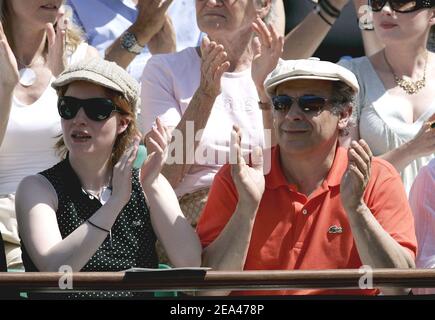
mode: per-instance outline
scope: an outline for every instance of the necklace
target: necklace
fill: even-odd
[[[23,66],[24,67],[19,69],[20,80],[19,81],[22,86],[27,87],[31,86],[36,82],[36,78],[37,78],[36,74],[32,68],[32,65],[36,62],[38,58],[36,57],[29,63],[31,64],[26,64],[21,61],[17,58],[16,59],[19,64]]]
[[[107,202],[110,197],[112,193],[112,188],[109,186],[103,186],[101,190],[98,192],[87,190],[82,187],[82,192],[88,196],[90,200],[97,199],[101,202],[102,206],[103,205]]]
[[[416,93],[420,90],[425,87],[426,83],[426,73],[428,58],[428,53],[426,50],[425,65],[423,74],[423,78],[416,81],[414,81],[409,77],[404,75],[400,78],[395,74],[393,69],[391,65],[388,61],[384,49],[383,53],[385,61],[394,77],[394,79],[397,85],[401,87],[407,94],[411,95]]]

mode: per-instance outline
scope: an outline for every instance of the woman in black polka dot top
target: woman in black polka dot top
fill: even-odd
[[[170,135],[157,118],[154,139],[150,140],[149,156],[140,169],[134,169],[133,164],[138,152],[139,139],[137,135],[136,119],[139,85],[122,69],[113,63],[98,59],[93,59],[74,65],[64,71],[52,85],[59,93],[58,107],[62,126],[62,134],[57,146],[59,152],[64,151],[64,160],[46,171],[26,178],[21,182],[16,197],[17,215],[23,250],[23,261],[27,271],[58,271],[61,266],[68,266],[74,271],[117,271],[135,267],[158,267],[155,246],[156,237],[161,241],[172,264],[177,267],[200,267],[201,248],[197,235],[181,212],[175,193],[160,171],[167,157],[167,145]]]

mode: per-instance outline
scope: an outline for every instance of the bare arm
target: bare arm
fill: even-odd
[[[172,264],[176,267],[199,267],[201,264],[201,254],[202,248],[197,234],[183,214],[174,191],[169,183],[164,176],[159,173],[167,158],[167,146],[170,134],[158,118],[156,122],[157,126],[153,131],[153,134],[148,136],[148,141],[150,156],[141,169],[141,182],[150,208],[152,224],[157,235],[164,247]]]
[[[363,24],[373,25],[372,20],[372,15],[369,7],[366,0],[353,0],[356,12],[360,26],[361,34],[363,39],[363,43],[366,56],[370,56],[381,50],[385,46],[381,42],[379,38],[374,30],[368,30],[363,28]]]
[[[349,167],[342,180],[340,193],[342,201],[348,217],[357,249],[363,265],[368,265],[374,268],[415,268],[414,258],[382,227],[365,203],[363,199],[363,194],[368,182],[370,178],[371,162],[372,155],[370,149],[363,139],[358,142],[353,141],[348,152],[349,156]],[[383,289],[383,291],[390,293],[404,293],[402,289]]]
[[[0,97],[0,146],[2,144],[8,123],[11,109],[14,89],[19,80],[18,68],[16,59],[10,47],[3,29],[1,22],[0,23]]]
[[[125,152],[113,169],[113,190],[112,195],[108,201],[87,220],[100,227],[99,229],[86,221],[63,240],[56,219],[57,201],[57,196],[51,184],[40,176],[31,176],[24,179],[19,185],[16,196],[16,208],[17,218],[22,239],[25,244],[31,258],[39,271],[58,271],[60,266],[67,265],[71,267],[73,271],[80,271],[94,254],[106,238],[119,213],[128,202],[131,196],[131,187],[132,165],[136,155],[137,146]]]
[[[275,2],[272,6],[271,11],[272,9],[272,20],[269,22],[275,26],[277,31],[280,36],[284,36],[285,34],[285,28],[286,22],[285,9],[283,0],[275,0]]]
[[[311,11],[291,32],[286,35],[285,40],[282,58],[286,60],[308,58],[312,56],[324,39],[331,28],[331,26],[327,23],[315,12]],[[337,9],[340,10],[347,4],[348,0],[329,0],[332,5]],[[322,10],[322,14],[332,25],[335,21],[334,18],[330,16]]]
[[[2,145],[8,124],[9,120],[10,113],[12,105],[13,94],[15,86],[16,85],[4,85],[0,84],[0,99],[1,103],[0,112],[0,146]],[[1,44],[0,44],[1,47],[3,45]],[[1,69],[0,73],[2,73]],[[2,50],[1,48],[0,51]]]
[[[178,185],[189,170],[194,158],[194,153],[199,141],[190,141],[193,139],[187,139],[189,130],[193,130],[193,137],[197,137],[198,131],[204,129],[206,125],[216,98],[220,93],[221,88],[220,83],[222,75],[229,68],[229,64],[226,53],[223,46],[210,41],[207,37],[204,37],[201,49],[202,54],[201,77],[200,85],[192,98],[186,111],[177,126],[176,130],[184,140],[184,159],[183,164],[178,164],[164,165],[162,173],[174,188]],[[173,142],[177,136],[173,134]]]
[[[264,190],[263,161],[261,148],[255,147],[252,154],[252,167],[248,166],[241,155],[240,145],[241,137],[240,130],[236,126],[231,135],[231,149],[232,155],[231,159],[237,159],[237,163],[231,165],[231,171],[233,180],[236,186],[239,197],[237,206],[234,213],[218,237],[208,246],[203,251],[203,265],[218,270],[243,270],[250,242],[256,215]],[[214,292],[207,291],[203,294],[210,295],[218,295],[229,294],[229,291],[225,292],[220,291]]]
[[[389,162],[400,172],[413,161],[421,157],[429,155],[435,152],[435,128],[431,128],[431,124],[435,121],[435,114],[430,117],[428,121],[424,123],[421,129],[415,138],[388,152],[380,156],[382,158]]]
[[[40,177],[31,176],[24,179],[17,190],[16,199],[16,212],[21,238],[35,266],[42,272],[57,272],[62,265],[69,265],[73,271],[80,271],[95,253],[109,234],[85,222],[63,240],[56,219],[57,197],[52,187]],[[97,211],[90,219],[93,223],[106,229],[110,229],[114,222],[123,205],[111,197],[108,202]]]
[[[166,19],[166,11],[173,0],[153,1],[155,0],[139,0],[137,7],[138,9],[138,16],[135,22],[127,30],[135,35],[138,42],[141,46],[147,45],[151,40],[164,26]],[[121,37],[118,37],[110,47],[106,49],[105,56],[106,60],[114,61],[123,68],[127,68],[130,63],[137,55],[128,51],[121,46]]]

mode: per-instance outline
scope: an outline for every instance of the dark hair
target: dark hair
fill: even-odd
[[[134,108],[124,97],[121,93],[112,90],[107,88],[103,87],[109,99],[110,99],[122,110],[122,114],[127,117],[130,121],[126,130],[117,136],[113,149],[111,159],[111,163],[112,167],[117,163],[121,156],[139,133],[137,126],[136,116],[134,112]],[[60,157],[65,158],[68,151],[64,143],[63,134],[59,134],[59,139],[56,143],[55,146],[57,153]],[[69,85],[60,88],[57,91],[58,96],[60,97],[64,96],[67,90]]]
[[[351,87],[344,83],[340,81],[332,81],[332,94],[331,99],[333,103],[332,112],[333,114],[338,115],[342,112],[349,108],[353,108],[354,108],[355,104],[356,92]],[[356,121],[354,116],[355,110],[353,109],[353,113],[351,119],[350,119],[346,128],[340,130],[339,135],[347,135],[351,127],[355,126]]]

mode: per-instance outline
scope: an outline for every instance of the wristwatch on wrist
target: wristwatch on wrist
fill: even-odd
[[[140,54],[144,48],[144,47],[138,44],[137,39],[134,33],[127,31],[126,31],[122,34],[121,39],[121,46],[128,51],[135,54]]]

